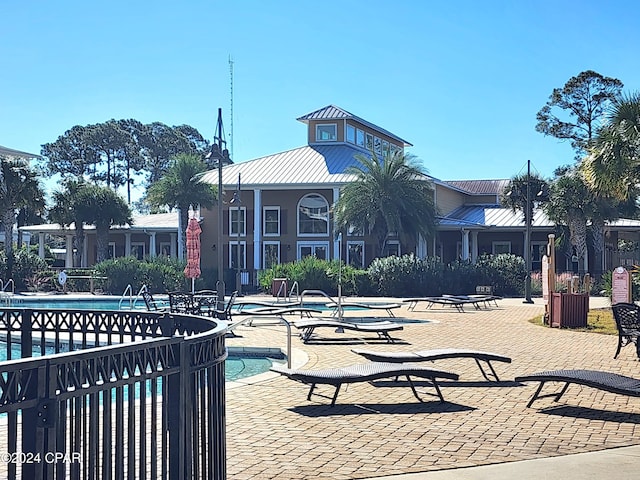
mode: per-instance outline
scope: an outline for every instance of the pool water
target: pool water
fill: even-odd
[[[231,353],[225,361],[225,379],[228,381],[234,381],[263,373],[269,370],[272,364],[272,359],[262,356],[242,356]],[[21,348],[20,344],[15,343],[11,345],[12,353],[12,359],[21,359]],[[0,362],[7,359],[6,343],[0,341]],[[46,347],[46,354],[54,354],[53,347]],[[40,356],[40,348],[34,349],[34,356]]]

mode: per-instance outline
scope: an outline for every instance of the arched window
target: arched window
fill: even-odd
[[[298,235],[328,235],[329,231],[329,205],[326,199],[322,196],[318,194],[310,194],[303,197],[298,204]]]

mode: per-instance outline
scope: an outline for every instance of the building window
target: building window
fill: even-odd
[[[138,242],[132,242],[131,245],[131,255],[139,260],[144,260],[146,254],[145,245],[144,243]]]
[[[263,242],[263,268],[268,269],[280,263],[280,242]]]
[[[346,140],[348,143],[355,144],[356,142],[356,130],[354,126],[349,124],[347,124],[346,129]]]
[[[317,124],[316,127],[316,142],[327,141],[337,141],[337,124]]]
[[[362,129],[357,129],[356,132],[356,145],[364,148],[365,144],[365,133]]]
[[[400,256],[400,245],[399,241],[395,240],[388,240],[385,247],[383,256],[389,257],[392,256]]]
[[[241,270],[246,268],[246,244],[244,241],[239,243],[239,257],[240,263],[238,268],[238,242],[231,241],[229,245],[230,250],[229,259],[229,268],[234,269],[241,269]]]
[[[373,151],[374,145],[373,135],[369,133],[366,133],[365,136],[366,141],[365,142],[365,148],[370,151]]]
[[[160,256],[171,257],[171,243],[167,242],[160,242]]]
[[[319,259],[324,260],[328,260],[328,248],[329,246],[327,242],[300,242],[298,245],[298,259],[310,256],[314,256]]]
[[[230,236],[237,236],[239,231],[240,236],[246,236],[246,224],[245,220],[246,214],[246,210],[245,206],[240,208],[230,208],[230,214],[229,218],[230,222],[229,228]]]
[[[547,242],[532,242],[531,260],[532,262],[532,271],[541,271],[542,267],[542,257],[546,254],[547,246]]]
[[[116,243],[114,242],[109,242],[108,247],[108,258],[111,259],[115,259],[116,257]]]
[[[347,264],[356,268],[360,269],[364,268],[364,241],[347,241],[347,258],[346,260]]]
[[[374,152],[380,157],[382,154],[382,141],[378,136],[374,137]]]
[[[389,156],[390,150],[389,151],[390,146],[389,142],[385,140],[383,140],[382,143],[382,152],[385,157]]]
[[[263,231],[265,236],[276,236],[280,235],[280,207],[276,206],[269,206],[263,208]]]
[[[314,235],[327,235],[329,231],[328,224],[328,218],[329,206],[327,200],[322,196],[318,194],[309,194],[301,199],[298,206],[298,234],[311,236]]]
[[[510,254],[511,252],[511,242],[497,241],[499,242],[492,242],[492,252],[494,255],[503,254]]]

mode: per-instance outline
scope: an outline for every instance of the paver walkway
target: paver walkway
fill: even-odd
[[[354,384],[342,389],[336,407],[330,408],[325,399],[306,401],[307,387],[279,376],[267,375],[267,379],[254,383],[249,382],[227,389],[227,473],[230,480],[253,479],[358,479],[474,466],[558,456],[640,444],[640,399],[620,396],[576,385],[570,387],[558,406],[542,410],[538,408],[553,405],[552,399],[540,401],[530,410],[525,406],[537,385],[513,383],[514,376],[542,370],[568,368],[604,370],[640,378],[640,364],[632,347],[623,349],[618,359],[613,361],[617,337],[537,326],[526,321],[544,310],[538,299],[534,305],[523,304],[521,299],[505,299],[496,307],[479,310],[468,308],[462,314],[451,308],[416,309],[410,313],[405,306],[397,312],[397,321],[404,322],[404,329],[393,336],[402,340],[393,346],[368,337],[365,342],[354,337],[355,332],[335,333],[328,328],[319,332],[326,341],[305,345],[296,337],[292,344],[309,358],[304,368],[334,367],[365,361],[350,349],[360,347],[384,350],[410,350],[454,347],[484,350],[511,356],[512,364],[494,364],[502,382],[496,384],[485,382],[474,362],[467,359],[437,361],[437,367],[461,374],[458,382],[443,383],[442,391],[448,403],[442,404],[432,401],[418,403],[408,388],[396,388],[389,381],[376,385]],[[228,346],[240,345],[286,347],[284,326],[238,327],[240,337],[227,339]],[[347,312],[347,316],[362,315],[362,312]]]

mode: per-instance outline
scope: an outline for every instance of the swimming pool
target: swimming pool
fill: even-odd
[[[273,357],[269,357],[255,353],[257,354],[235,353],[231,347],[228,357],[225,361],[225,379],[228,381],[234,381],[260,374],[269,370],[273,362]],[[12,359],[21,359],[20,344],[12,343]],[[7,360],[6,343],[0,340],[0,362]],[[51,347],[46,347],[46,354],[53,354],[55,350]],[[34,349],[34,356],[40,356],[40,348]]]

